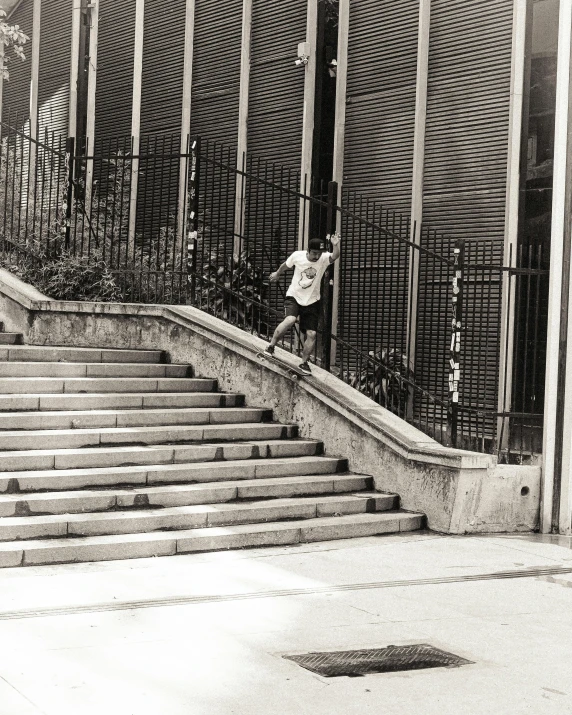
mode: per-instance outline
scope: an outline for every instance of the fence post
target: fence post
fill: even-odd
[[[463,321],[463,293],[465,246],[464,241],[458,240],[455,245],[454,252],[454,275],[452,281],[452,309],[450,359],[448,423],[451,447],[458,447],[458,431],[459,401],[461,377],[461,370],[460,357],[462,332],[464,328]]]
[[[66,177],[66,196],[64,208],[65,214],[65,246],[66,250],[70,250],[71,240],[71,224],[74,193],[75,167],[75,138],[69,137],[66,144],[65,164],[67,176]]]
[[[333,299],[334,293],[334,276],[333,265],[326,271],[325,286],[325,314],[323,336],[323,367],[329,372],[331,368],[332,344]],[[326,224],[326,231],[329,236],[336,231],[338,184],[334,181],[329,181],[328,186],[327,211]]]
[[[189,278],[191,297],[191,304],[196,306],[197,248],[197,244],[199,223],[198,219],[199,209],[199,190],[200,168],[201,142],[200,137],[191,138],[190,145],[190,171],[188,175],[188,216],[186,221],[187,233],[187,265],[189,274]]]

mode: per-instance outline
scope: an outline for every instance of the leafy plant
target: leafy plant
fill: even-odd
[[[197,287],[196,302],[198,307],[238,326],[250,329],[255,328],[261,334],[268,334],[268,319],[266,306],[268,287],[262,269],[258,267],[249,251],[244,250],[238,255],[226,251],[223,243],[217,244],[212,250],[203,252],[204,243],[199,248],[199,255],[203,256],[200,278]]]
[[[349,384],[353,387],[392,411],[406,411],[411,393],[411,385],[414,379],[414,372],[410,363],[408,364],[407,356],[395,349],[380,348],[380,350],[368,352],[369,359],[363,368],[350,374]]]
[[[10,25],[4,19],[8,13],[0,6],[0,42],[3,46],[4,51],[0,57],[0,76],[4,79],[9,79],[8,63],[11,59],[5,56],[6,49],[11,47],[15,55],[22,60],[25,60],[24,49],[24,45],[30,38],[20,29],[19,25]]]
[[[56,253],[52,251],[43,251],[36,253],[22,247],[15,250],[10,258],[2,261],[5,268],[50,297],[56,300],[73,300],[103,302],[118,302],[122,300],[122,293],[106,263],[100,256],[76,256],[64,249]]]

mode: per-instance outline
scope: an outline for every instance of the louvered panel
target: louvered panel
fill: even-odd
[[[8,67],[10,75],[9,79],[4,81],[3,96],[3,121],[21,125],[29,119],[30,101],[31,63],[33,28],[33,0],[22,0],[10,15],[9,24],[17,24],[30,38],[24,47],[25,61],[19,60],[11,51],[7,51]]]
[[[141,112],[141,145],[140,180],[138,186],[138,205],[137,228],[148,251],[157,251],[160,236],[165,235],[172,241],[177,220],[180,161],[176,155],[180,152],[180,141],[183,89],[186,0],[159,0],[145,5],[142,77]],[[158,28],[163,26],[168,17],[169,42],[162,41]]]
[[[61,137],[67,136],[69,121],[71,54],[73,8],[72,0],[58,0],[42,3],[38,90],[39,133],[40,137],[47,131]]]
[[[350,5],[346,122],[344,158],[344,207],[375,224],[386,225],[388,213],[376,207],[376,202],[398,211],[400,215],[390,215],[397,233],[406,235],[411,198],[415,110],[419,4],[418,0],[353,0]],[[366,354],[383,348],[405,354],[406,348],[408,274],[409,251],[406,244],[365,229],[348,218],[343,228],[351,237],[344,241],[344,256],[341,265],[342,292],[340,326],[345,340]]]
[[[186,0],[156,0],[145,4],[145,22],[142,79],[141,114],[141,134],[170,134],[180,132],[182,108],[185,35]],[[161,28],[165,27],[166,22],[168,29],[168,38],[163,38]]]
[[[402,92],[412,85],[415,93],[419,4],[418,0],[352,0],[350,7],[350,23],[348,47],[348,62],[347,95],[352,98],[364,94],[396,89]]]
[[[466,263],[503,264],[510,90],[513,7],[513,0],[488,0],[472,7],[462,0],[434,0],[432,4],[424,186],[423,222],[442,233],[445,241],[466,240]],[[501,295],[501,272],[468,269],[466,281],[462,354],[463,386],[461,397],[463,406],[496,408],[500,338],[498,331]],[[448,307],[422,271],[420,299],[423,303],[436,302],[441,313]],[[418,345],[420,350],[435,350],[432,325],[419,325]],[[427,365],[422,378],[428,389],[438,377],[436,373]],[[493,422],[484,431],[491,433]]]
[[[424,206],[424,221],[433,228],[447,235],[450,240],[464,239],[484,242],[489,248],[489,258],[498,262],[502,260],[504,248],[504,222],[505,208],[502,190],[498,189],[476,191],[471,194],[456,194],[449,191],[426,198]]]
[[[346,143],[344,170],[344,186],[358,190],[369,197],[381,199],[389,206],[407,212],[410,207],[415,106],[415,92],[398,95],[382,93],[352,100],[347,108]]]
[[[216,140],[228,146],[236,147],[238,132],[238,85],[226,90],[207,92],[195,91],[192,107],[191,134],[209,138],[213,135]]]
[[[97,85],[96,92],[95,129],[96,139],[122,138],[131,137],[134,53],[136,0],[100,0]]]
[[[297,249],[300,208],[300,202],[296,194],[300,187],[305,79],[307,70],[294,64],[299,43],[306,41],[307,0],[291,0],[287,3],[269,3],[264,0],[253,0],[251,60],[248,135],[249,168],[255,179],[246,182],[245,209],[245,237],[252,260],[265,276],[277,268],[286,257]],[[262,330],[271,332],[282,317],[284,292],[286,286],[277,287],[271,286],[268,302],[277,314],[270,316],[268,326]],[[281,186],[284,190],[272,189],[267,182]]]
[[[410,207],[413,158],[419,7],[419,0],[353,0],[350,6],[350,19],[348,45],[348,66],[346,128],[344,160],[344,185],[365,195],[384,202],[394,208],[408,213]]]
[[[242,24],[242,0],[228,0],[222,9],[219,0],[196,0],[195,15],[195,28],[193,58],[193,83],[191,108],[191,133],[200,135],[206,139],[222,142],[227,145],[236,146],[238,133],[238,125]]]
[[[490,0],[471,10],[463,0],[437,0],[432,4],[424,188],[424,221],[452,235],[462,231],[466,237],[491,239],[491,232],[503,241],[508,141],[508,124],[511,60],[513,3],[509,0]]]
[[[298,44],[306,40],[307,0],[291,0],[287,3],[269,3],[265,0],[253,0],[252,46],[248,136],[249,153],[253,156],[264,158],[291,168],[299,168],[301,161],[302,131],[305,71],[309,71],[294,65]]]

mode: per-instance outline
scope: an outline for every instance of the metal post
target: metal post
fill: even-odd
[[[201,141],[200,137],[191,138],[190,145],[190,171],[188,179],[188,198],[187,202],[188,210],[188,214],[185,221],[187,229],[187,264],[189,275],[189,279],[191,298],[191,304],[196,305],[197,248],[199,221],[199,200]]]
[[[458,429],[459,401],[461,378],[461,366],[460,362],[461,344],[461,339],[463,327],[463,290],[464,270],[465,248],[464,241],[457,241],[454,250],[454,274],[452,282],[452,310],[450,355],[448,423],[450,443],[455,449],[458,445]]]
[[[75,138],[69,137],[66,144],[66,170],[67,174],[66,197],[65,203],[63,207],[65,214],[65,249],[69,251],[71,243],[71,228],[72,210],[74,191],[75,167]]]

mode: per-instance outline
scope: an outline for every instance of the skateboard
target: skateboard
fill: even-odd
[[[257,353],[257,358],[262,362],[266,362],[273,363],[287,370],[289,376],[292,381],[297,381],[304,379],[310,378],[313,376],[305,372],[296,367],[289,364],[277,357],[265,352]]]

